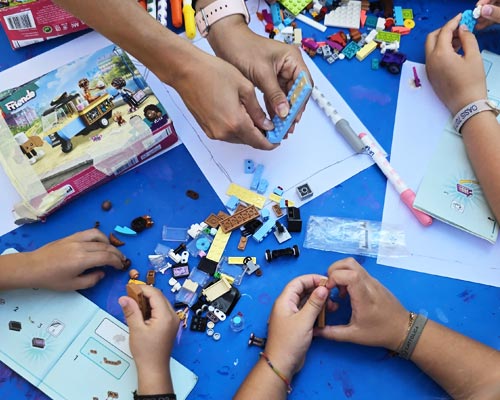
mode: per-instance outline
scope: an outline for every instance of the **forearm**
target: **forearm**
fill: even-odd
[[[279,378],[270,367],[263,358],[260,358],[239,389],[233,399],[234,400],[271,399],[275,400],[286,399],[287,395],[287,387],[284,381]]]
[[[469,119],[464,125],[461,131],[468,155],[476,175],[485,194],[487,200],[497,220],[500,220],[500,125],[492,112],[484,111]]]
[[[158,76],[164,82],[174,87],[176,82],[186,79],[194,72],[197,55],[200,51],[184,39],[165,28],[140,7],[135,0],[89,0],[85,1],[75,0],[54,0],[60,5],[95,29],[138,59]]]
[[[148,367],[143,369],[138,368],[138,384],[137,393],[141,395],[168,394],[174,393],[170,370],[156,370],[153,368]]]
[[[424,329],[411,358],[422,370],[432,378],[455,399],[491,399],[498,398],[500,390],[500,352],[451,330],[429,319]]]

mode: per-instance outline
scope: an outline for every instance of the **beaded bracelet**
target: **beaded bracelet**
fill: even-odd
[[[287,392],[289,395],[292,391],[292,388],[289,379],[287,378],[277,369],[274,366],[267,355],[263,352],[260,352],[259,355],[265,359],[267,363],[276,375],[286,384],[287,388]]]

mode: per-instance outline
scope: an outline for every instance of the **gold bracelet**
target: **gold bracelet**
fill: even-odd
[[[390,351],[390,355],[393,356],[398,356],[401,349],[412,326],[415,321],[417,314],[411,311],[409,313],[408,323],[408,327],[406,332],[403,338],[398,346],[396,351]]]

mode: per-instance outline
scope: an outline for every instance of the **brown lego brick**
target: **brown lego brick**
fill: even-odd
[[[255,206],[249,206],[243,210],[225,219],[220,222],[220,227],[224,233],[227,233],[242,226],[246,223],[254,219],[259,218],[260,214],[258,210]]]
[[[326,303],[325,303],[322,308],[317,318],[317,327],[320,328],[324,328],[326,325]],[[326,278],[325,278],[320,281],[319,286],[326,286],[327,280]]]
[[[236,208],[234,212],[235,213],[237,213],[245,209],[246,207],[247,209],[247,206],[241,203],[239,203]]]
[[[230,215],[228,214],[223,211],[219,211],[217,215],[219,219],[219,221],[220,221],[224,219],[229,217]]]
[[[246,247],[248,240],[248,239],[246,236],[242,236],[240,239],[240,240],[237,247],[239,250],[244,251]]]
[[[148,320],[151,316],[151,308],[148,299],[144,295],[142,290],[141,285],[130,283],[126,285],[127,296],[128,296],[135,300],[138,304],[144,319],[144,320]]]
[[[154,286],[155,282],[155,270],[148,270],[146,278],[146,284],[149,285]]]
[[[278,218],[279,218],[284,215],[283,211],[279,205],[280,204],[274,204],[272,207],[273,211]]]
[[[218,228],[220,222],[220,218],[216,215],[212,213],[203,221],[209,226],[212,228]]]

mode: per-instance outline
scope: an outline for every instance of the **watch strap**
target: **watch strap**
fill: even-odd
[[[453,127],[456,133],[461,136],[460,130],[467,120],[479,113],[485,111],[492,111],[496,116],[500,115],[500,108],[492,100],[486,99],[480,99],[469,104],[459,110],[453,119]]]
[[[244,17],[247,24],[249,23],[250,17],[244,0],[216,0],[216,1],[199,10],[195,15],[195,19],[198,30],[203,37],[207,36],[210,28],[212,25],[221,19],[236,14],[242,14]]]

